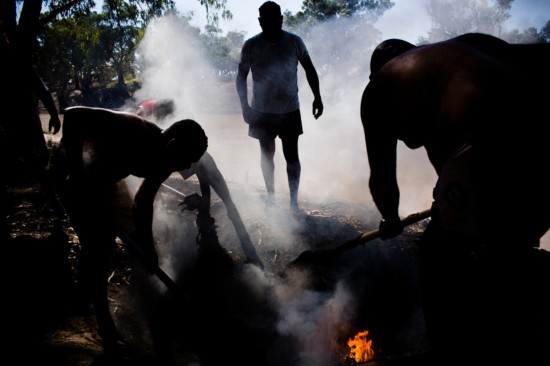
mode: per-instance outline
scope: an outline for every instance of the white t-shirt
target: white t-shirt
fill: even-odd
[[[270,113],[279,114],[291,112],[299,109],[297,70],[298,62],[304,58],[308,53],[306,46],[300,37],[284,30],[282,39],[275,43],[268,42],[260,33],[246,40],[241,51],[240,66],[251,70],[253,85],[251,106],[254,110],[264,113]]]

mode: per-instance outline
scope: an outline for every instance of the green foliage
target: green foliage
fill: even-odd
[[[464,0],[460,1],[450,0],[431,0],[427,8],[428,12],[432,19],[433,26],[423,43],[427,42],[431,43],[448,39],[470,32],[477,32],[495,35],[502,38],[504,24],[510,17],[510,11],[513,0]]]
[[[294,15],[287,11],[284,12],[284,21],[286,29],[299,35],[305,40],[309,50],[315,57],[318,72],[328,74],[332,73],[361,74],[367,72],[372,48],[380,41],[380,32],[374,27],[374,23],[388,10],[394,6],[394,2],[387,0],[305,0],[300,11]]]
[[[284,11],[285,25],[292,31],[303,33],[312,26],[326,21],[354,16],[369,24],[375,23],[385,12],[393,7],[396,4],[390,0],[304,0],[302,6],[302,10],[294,15],[288,11]]]
[[[417,44],[423,44],[436,42],[452,38],[470,32],[479,32],[493,35],[512,43],[537,43],[550,41],[549,35],[550,19],[540,31],[532,27],[522,30],[514,29],[506,30],[504,26],[511,16],[510,11],[514,0],[464,0],[460,1],[448,0],[431,0],[427,9],[432,18],[433,27],[425,38],[420,38]]]
[[[244,42],[245,32],[229,31],[226,36],[220,36],[221,30],[217,29],[216,31],[207,32],[203,35],[204,43],[206,47],[206,51],[214,69],[218,74],[218,78],[225,82],[234,79],[240,57],[240,52],[242,45]]]
[[[217,28],[219,24],[219,17],[221,12],[222,19],[228,20],[232,20],[232,13],[226,8],[227,0],[199,0],[202,6],[204,6],[206,10],[208,23],[209,24]]]
[[[197,43],[197,52],[205,52],[217,77],[223,80],[233,80],[245,34],[237,31],[229,32],[224,36],[218,25],[219,18],[232,19],[232,14],[226,9],[228,0],[198,0],[207,10],[208,23],[203,32],[189,23],[192,19],[192,14],[182,15],[176,10],[174,0],[104,0],[100,14],[94,11],[95,0],[43,0],[42,13],[37,8],[42,2],[37,0],[1,0],[0,16],[9,31],[21,26],[15,16],[20,14],[23,3],[29,5],[25,23],[28,28],[25,33],[37,40],[33,46],[34,61],[47,85],[60,96],[67,95],[76,88],[85,92],[101,86],[111,85],[135,88],[140,82],[139,43],[144,36],[148,25],[153,23],[159,16],[170,15],[178,17],[181,24]],[[347,73],[362,74],[368,66],[373,45],[380,41],[380,33],[374,26],[375,22],[396,4],[389,0],[304,0],[300,11],[294,14],[287,10],[283,12],[285,28],[302,36],[315,56],[319,72],[327,74],[337,72],[335,67],[343,68]],[[514,43],[550,42],[550,19],[541,30],[530,28],[520,31],[516,29],[506,31],[503,26],[510,16],[510,11],[513,0],[431,0],[428,7],[433,25],[426,38],[421,38],[419,43],[432,42],[475,31],[493,34]]]

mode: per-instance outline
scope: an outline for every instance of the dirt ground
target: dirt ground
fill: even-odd
[[[85,366],[107,364],[102,358],[102,349],[97,332],[93,312],[76,302],[77,286],[75,275],[79,249],[78,237],[74,233],[67,218],[42,210],[43,203],[37,187],[32,181],[9,189],[11,207],[10,218],[13,241],[9,246],[10,253],[8,257],[14,259],[8,270],[14,280],[10,297],[12,325],[7,331],[12,337],[10,347],[19,363],[29,364],[38,362],[45,364]],[[315,243],[318,248],[329,247],[354,237],[369,226],[360,218],[337,212],[346,208],[336,207],[309,207],[307,220],[301,236],[304,242]],[[279,276],[289,263],[308,247],[302,245],[278,247],[279,234],[267,217],[260,215],[248,224],[253,242],[258,245],[258,252],[272,276]],[[117,294],[131,287],[134,263],[122,244],[118,247],[110,283],[113,312],[124,304],[117,304]],[[245,259],[231,230],[231,224],[223,215],[223,208],[219,198],[214,198],[213,209],[220,241],[234,263],[242,263]],[[159,198],[173,215],[186,223],[187,227],[195,228],[196,212],[179,212],[180,198],[165,189]],[[137,346],[122,360],[122,364],[141,365],[157,364],[147,343],[136,342]],[[176,176],[170,184],[184,194],[198,192],[197,181],[183,182]]]
[[[10,186],[9,195],[11,210],[9,216],[13,240],[9,247],[9,257],[14,259],[7,268],[14,280],[10,285],[10,313],[13,320],[7,331],[12,336],[8,347],[20,363],[37,363],[80,366],[109,364],[113,361],[104,359],[92,309],[78,301],[78,285],[76,277],[80,245],[67,217],[46,210],[38,186],[31,178]],[[275,208],[267,211],[263,204],[264,190],[262,186],[249,182],[234,182],[228,178],[227,182],[257,251],[265,266],[262,274],[267,282],[279,281],[289,273],[289,264],[305,251],[330,249],[356,237],[363,232],[375,229],[379,219],[371,207],[340,201],[317,203],[307,200],[302,201],[304,216],[297,219],[292,216],[287,205],[286,193],[281,193]],[[214,295],[203,293],[201,288],[216,288],[228,274],[216,272],[213,267],[220,271],[229,264],[233,273],[245,271],[245,258],[232,225],[219,198],[214,194],[208,229],[201,228],[200,215],[195,211],[182,211],[180,203],[184,197],[200,191],[195,176],[185,181],[175,173],[166,183],[156,199],[157,210],[162,210],[164,217],[156,219],[156,232],[162,234],[172,229],[174,236],[185,236],[186,249],[181,250],[193,253],[193,243],[200,242],[203,247],[183,261],[195,261],[187,267],[183,280],[168,260],[164,265],[167,273],[198,298],[208,298]],[[128,353],[121,359],[116,359],[116,364],[141,365],[157,365],[158,361],[147,330],[143,331],[140,316],[127,301],[142,279],[143,274],[134,258],[120,241],[113,261],[110,281],[110,299],[117,323],[128,341]],[[394,250],[401,253],[412,244],[422,227],[416,227],[400,242],[394,245]],[[194,354],[184,353],[178,356],[177,365],[201,365]],[[320,276],[315,286],[322,292],[333,286],[334,279]],[[211,143],[226,140],[231,132],[223,131],[211,138]],[[167,241],[160,250],[161,256],[168,257],[171,249],[166,247],[179,245]],[[45,134],[49,146],[56,146],[60,135]],[[202,332],[202,328],[208,328],[203,321],[194,327],[193,333]],[[251,316],[266,304],[262,304],[241,317]],[[182,326],[194,324],[194,318],[189,318]],[[47,129],[47,116],[42,115],[43,126]],[[291,361],[285,360],[274,364],[291,365]],[[258,316],[263,318],[272,313],[272,309]],[[201,314],[202,309],[196,309],[196,315]],[[223,323],[226,318],[219,318],[218,322]],[[129,185],[138,184],[130,179]],[[211,312],[221,312],[219,307]],[[213,301],[219,301],[219,293]]]
[[[3,343],[15,364],[51,364],[60,366],[117,365],[159,365],[158,352],[151,339],[169,340],[172,346],[162,351],[177,356],[172,365],[254,364],[255,353],[269,353],[270,365],[282,366],[301,365],[356,365],[351,360],[337,356],[333,362],[326,361],[336,353],[332,348],[336,342],[337,353],[345,352],[345,339],[366,326],[376,341],[377,365],[404,364],[425,364],[426,340],[415,281],[416,245],[427,221],[410,226],[398,239],[383,242],[378,239],[312,266],[307,263],[309,277],[291,276],[297,269],[291,265],[305,251],[329,250],[376,228],[380,218],[374,208],[363,203],[338,200],[320,202],[308,197],[302,200],[304,215],[294,219],[287,207],[286,193],[282,192],[274,209],[265,209],[263,187],[252,179],[248,181],[227,179],[230,190],[265,268],[261,272],[247,265],[240,245],[222,202],[214,195],[210,217],[205,219],[195,211],[185,211],[180,204],[184,197],[200,191],[195,177],[184,180],[174,174],[159,193],[156,203],[155,233],[163,238],[158,244],[163,267],[190,298],[181,308],[163,285],[143,273],[133,256],[120,241],[117,247],[109,283],[111,307],[117,324],[127,341],[127,352],[117,360],[104,359],[92,309],[78,301],[78,286],[76,275],[80,245],[67,217],[46,210],[36,182],[24,179],[10,186],[8,194],[10,206],[9,220],[13,239],[6,251],[4,298],[8,306],[5,333],[9,339]],[[545,251],[534,260],[517,266],[512,272],[532,269],[538,278],[550,273],[549,259]],[[360,310],[338,312],[343,307],[341,281],[351,287]],[[544,283],[539,279],[533,286],[533,304],[548,305]],[[239,280],[251,274],[263,283],[252,290]],[[531,316],[545,322],[550,317],[547,311],[540,308]],[[224,141],[231,131],[213,135],[211,142]],[[227,343],[206,341],[213,333]],[[59,136],[45,135],[50,144],[55,144]],[[274,297],[279,301],[276,309],[266,300]],[[288,336],[281,336],[281,317]],[[312,305],[312,299],[322,299],[322,306]],[[262,290],[262,294],[258,299],[250,294]],[[223,167],[232,160],[222,156]],[[520,319],[511,314],[510,320]]]

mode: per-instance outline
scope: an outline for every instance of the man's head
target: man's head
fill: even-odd
[[[276,3],[272,1],[267,1],[262,4],[259,9],[259,13],[260,17],[258,18],[263,31],[263,32],[270,33],[278,31],[282,29],[283,19],[280,6]]]
[[[194,120],[186,119],[174,123],[169,127],[163,131],[163,135],[166,139],[169,163],[170,168],[174,171],[184,170],[189,168],[191,164],[199,160],[206,150],[208,145],[208,139],[202,127]]]

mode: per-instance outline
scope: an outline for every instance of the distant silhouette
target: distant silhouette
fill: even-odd
[[[207,139],[201,126],[193,120],[180,120],[164,130],[155,124],[131,113],[110,111],[106,109],[85,107],[72,107],[65,111],[60,152],[64,158],[66,181],[60,189],[64,204],[81,245],[78,275],[84,294],[89,296],[94,307],[99,331],[106,353],[118,351],[120,338],[110,313],[107,295],[110,264],[115,238],[122,232],[132,237],[143,254],[142,263],[147,272],[154,273],[158,265],[158,260],[152,228],[153,216],[153,205],[156,193],[164,181],[174,172],[187,169],[203,155],[207,147]],[[144,178],[133,200],[123,180],[130,175]]]
[[[399,140],[412,149],[424,147],[439,178],[433,192],[432,218],[420,246],[421,280],[427,329],[435,350],[444,360],[475,357],[479,351],[489,362],[511,356],[526,361],[540,354],[542,348],[532,339],[539,339],[530,327],[534,323],[548,324],[548,318],[531,316],[527,299],[510,292],[507,286],[515,288],[525,287],[527,281],[516,287],[513,283],[527,267],[510,275],[511,267],[519,265],[550,227],[550,179],[545,169],[550,163],[550,153],[544,121],[548,119],[547,113],[550,45],[512,45],[492,36],[480,34],[468,34],[448,41],[410,48],[408,42],[391,40],[374,52],[371,65],[375,65],[361,100],[361,113],[370,168],[370,191],[383,219],[380,224],[381,236],[387,239],[399,234],[403,229],[399,214],[400,193],[397,178],[397,144]],[[505,340],[510,333],[523,337],[517,352],[511,352]],[[466,354],[461,355],[456,346],[466,340]]]
[[[155,100],[157,99],[148,100],[143,102],[138,105],[135,111],[136,114],[147,119],[153,119],[157,122],[161,124],[166,118],[174,113],[175,109],[175,105],[174,100],[169,98]]]
[[[287,172],[290,194],[290,206],[294,211],[299,212],[298,196],[301,168],[298,151],[298,137],[303,133],[297,83],[297,64],[301,64],[305,71],[308,82],[314,96],[312,111],[316,119],[323,114],[323,105],[320,92],[318,75],[303,40],[298,36],[282,29],[283,18],[279,4],[268,0],[259,9],[259,21],[262,32],[245,41],[242,48],[236,83],[244,120],[249,126],[248,135],[259,140],[261,151],[261,167],[267,191],[267,203],[274,202],[274,167],[275,139],[278,135],[282,142],[283,152],[287,165]],[[250,71],[252,75],[252,94],[250,106],[248,99],[247,78]]]
[[[39,184],[45,205],[37,209],[57,209],[57,203],[52,184],[48,172],[49,151],[47,147],[37,105],[37,100],[42,101],[50,116],[49,131],[55,134],[60,130],[61,125],[57,109],[51,94],[34,67],[24,56],[21,46],[9,39],[4,28],[4,24],[0,20],[0,66],[3,71],[0,83],[1,94],[0,101],[2,107],[3,115],[0,121],[0,162],[2,173],[0,177],[0,240],[10,240],[10,235],[7,220],[8,207],[7,200],[7,188],[9,183],[21,182],[22,173],[26,173]]]

